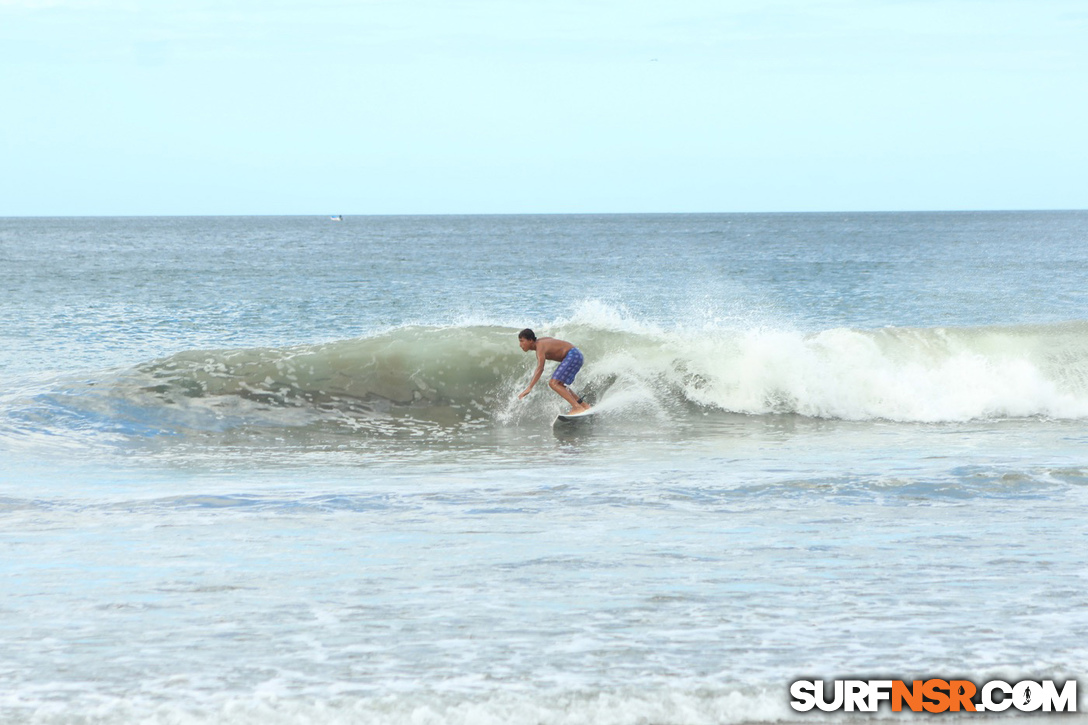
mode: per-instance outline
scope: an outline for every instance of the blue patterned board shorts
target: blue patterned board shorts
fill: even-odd
[[[576,348],[571,348],[554,372],[551,379],[560,381],[566,385],[571,385],[583,364],[584,360],[582,353]]]

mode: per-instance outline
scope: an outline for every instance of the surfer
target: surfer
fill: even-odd
[[[588,411],[590,407],[567,387],[572,384],[584,361],[582,353],[569,342],[549,337],[537,338],[534,332],[528,328],[519,332],[519,345],[524,352],[532,350],[537,353],[537,366],[532,380],[527,388],[518,396],[520,400],[529,394],[542,375],[545,360],[560,361],[549,382],[549,387],[571,404],[571,409],[567,415]]]

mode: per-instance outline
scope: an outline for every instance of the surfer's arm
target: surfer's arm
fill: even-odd
[[[527,388],[519,395],[519,399],[523,398],[530,393],[532,389],[539,380],[544,369],[545,359],[543,352],[539,350],[537,351],[538,361],[537,368],[531,381]]]

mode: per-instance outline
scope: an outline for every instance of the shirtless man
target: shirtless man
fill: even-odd
[[[527,389],[518,396],[520,400],[529,394],[542,375],[545,360],[559,361],[560,365],[555,369],[548,386],[572,405],[568,415],[587,411],[591,408],[568,388],[583,364],[583,354],[569,342],[549,337],[537,338],[531,329],[524,329],[519,334],[519,345],[524,352],[535,350],[537,357],[537,365],[534,376]]]

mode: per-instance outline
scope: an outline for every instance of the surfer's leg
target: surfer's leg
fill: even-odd
[[[554,378],[549,381],[549,387],[566,400],[571,405],[571,409],[568,414],[572,414],[588,410],[590,407],[580,402],[578,397],[562,382]]]

